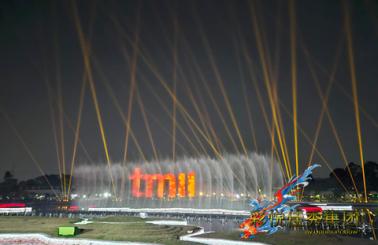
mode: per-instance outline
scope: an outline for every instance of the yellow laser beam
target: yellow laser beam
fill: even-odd
[[[83,106],[84,102],[85,95],[86,81],[86,77],[84,76],[80,92],[79,103],[79,107],[77,117],[77,121],[74,133],[74,143],[72,153],[70,169],[70,174],[68,186],[68,197],[71,191],[72,179],[74,171],[75,162],[76,158],[77,148],[79,140],[81,122]]]
[[[139,55],[142,60],[147,66],[151,71],[156,78],[172,99],[176,100],[177,106],[177,107],[183,114],[183,115],[187,116],[190,122],[205,140],[208,144],[212,150],[219,158],[223,158],[222,156],[217,149],[214,144],[206,135],[203,131],[195,121],[190,115],[183,104],[179,101],[172,91],[172,90],[162,76],[151,62],[147,57],[142,51],[140,51]],[[130,39],[123,31],[119,23],[113,18],[111,18],[115,24],[116,28],[125,40],[129,42],[132,47],[136,47],[135,46],[134,42],[130,41]]]
[[[265,56],[264,48],[261,36],[260,28],[256,16],[256,11],[251,2],[250,8],[251,12],[253,28],[254,28],[256,42],[260,60],[262,66],[264,82],[268,95],[273,117],[273,121],[276,129],[280,147],[281,151],[284,161],[285,165],[288,169],[290,176],[292,176],[290,164],[288,162],[288,157],[285,153],[283,139],[278,121],[278,117],[274,100],[274,97],[272,93],[271,83],[267,63]]]
[[[198,25],[202,35],[201,36],[205,47],[207,51],[208,57],[217,82],[219,87],[226,106],[226,108],[230,117],[233,126],[238,138],[242,148],[243,152],[246,156],[248,155],[248,151],[244,142],[244,140],[241,134],[241,131],[237,122],[236,117],[234,112],[228,95],[225,88],[223,79],[220,73],[216,63],[209,43],[205,35],[201,25]],[[197,17],[197,21],[199,24],[199,21]]]
[[[82,52],[85,69],[88,79],[90,90],[92,95],[92,99],[95,107],[96,114],[101,137],[106,158],[113,191],[115,198],[117,198],[114,180],[111,170],[111,161],[108,149],[108,146],[104,128],[100,109],[95,86],[93,78],[89,52],[89,48],[85,38],[84,33],[81,26],[80,19],[78,13],[76,4],[74,0],[71,1],[74,15],[75,26],[77,30],[80,44]]]
[[[244,72],[242,68],[242,63],[238,46],[235,39],[233,39],[234,43],[234,45],[237,55],[238,68],[241,79],[242,91],[243,95],[244,103],[246,107],[247,116],[251,133],[253,143],[255,151],[258,152],[258,146],[256,136],[251,109],[249,103],[248,97],[247,94],[247,90],[245,82]]]
[[[326,114],[330,124],[332,132],[335,137],[338,147],[347,169],[358,197],[358,190],[352,173],[350,167],[349,167],[347,158],[337,130],[330,113],[328,109],[327,102],[325,96],[322,91],[320,87],[320,82],[312,66],[308,62],[310,71],[316,86],[319,96],[320,97],[322,102],[322,106],[324,109],[325,114]]]
[[[64,189],[62,177],[61,163],[61,159],[59,149],[59,144],[58,139],[56,122],[55,118],[54,105],[53,94],[52,89],[47,77],[44,79],[47,89],[49,105],[50,119],[51,117],[52,127],[53,137],[54,141],[56,154],[57,158],[59,176],[61,188],[61,192],[64,196]]]
[[[96,70],[100,76],[100,80],[105,87],[107,92],[111,98],[113,103],[122,119],[123,123],[125,124],[125,128],[129,127],[128,126],[127,121],[127,116],[124,112],[116,96],[112,87],[111,87],[109,82],[102,70],[100,65],[95,56],[93,54],[92,59],[94,64],[96,68]],[[134,143],[137,150],[141,157],[144,161],[148,161],[136,137],[130,123],[129,128],[129,135]]]
[[[332,167],[322,154],[320,152],[315,145],[315,150],[317,154],[320,158],[326,165],[331,172],[333,171]],[[298,129],[299,131],[310,145],[313,146],[313,143],[311,139],[307,134],[301,127],[298,123]],[[345,191],[348,195],[349,193],[349,191],[348,190],[337,175],[335,173],[334,175],[336,179]],[[280,103],[281,107],[283,108],[287,115],[289,115],[292,120],[293,118],[293,116],[292,115],[283,103]]]
[[[52,191],[57,198],[60,199],[60,196],[58,195],[50,182],[47,177],[46,174],[41,167],[40,163],[39,163],[26,142],[23,138],[18,130],[13,124],[13,123],[11,119],[7,113],[3,108],[0,108],[0,112],[1,112],[8,123],[12,130],[15,134],[19,141],[20,141],[26,152],[29,156],[32,161],[42,175],[46,182],[49,186]]]
[[[353,100],[355,115],[356,126],[358,139],[358,144],[360,156],[360,160],[362,169],[363,184],[364,188],[364,201],[366,202],[368,201],[367,196],[366,178],[365,173],[365,165],[363,151],[363,147],[361,130],[360,115],[358,97],[358,91],[356,74],[354,60],[353,48],[352,33],[350,19],[350,15],[348,7],[346,3],[344,3],[344,17],[346,32],[347,47],[348,57],[352,87]]]
[[[142,114],[146,130],[147,130],[148,137],[152,147],[154,156],[157,161],[159,160],[159,155],[158,155],[154,140],[153,139],[153,138],[149,123],[148,122],[148,118],[145,110],[143,101],[142,101],[140,93],[139,94],[138,89],[136,89],[136,94],[138,105],[139,103],[140,110]]]
[[[290,26],[290,36],[291,58],[291,64],[292,86],[292,96],[293,102],[292,100],[293,110],[293,121],[294,139],[295,161],[296,172],[296,176],[299,176],[299,171],[298,148],[298,144],[297,121],[297,80],[296,47],[296,21],[295,4],[294,0],[290,0],[289,4]]]
[[[248,68],[250,78],[254,87],[255,93],[256,93],[259,106],[263,115],[264,121],[265,124],[268,132],[271,137],[273,132],[271,130],[270,119],[269,121],[267,110],[266,112],[265,106],[261,92],[258,84],[258,80],[256,76],[255,77],[254,65],[251,58],[244,42],[242,42],[243,53],[248,66],[249,66],[249,70]],[[281,164],[283,163],[285,166],[286,173],[287,179],[291,179],[291,175],[290,173],[284,157],[284,155],[282,156],[283,162],[280,162]],[[277,126],[273,123],[272,123],[274,130]]]
[[[173,78],[172,76],[173,82],[173,92],[175,97],[176,97],[177,89],[177,64],[178,60],[177,56],[178,40],[178,25],[176,17],[173,22],[174,24],[174,39],[173,44],[174,42],[173,49]],[[176,159],[176,110],[177,106],[175,100],[172,100],[172,128],[172,159],[175,163]]]

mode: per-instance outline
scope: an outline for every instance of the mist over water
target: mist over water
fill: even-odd
[[[75,185],[73,193],[78,195],[78,204],[82,206],[148,208],[167,208],[171,207],[188,208],[213,208],[236,209],[248,209],[248,200],[263,195],[270,199],[274,193],[283,183],[282,173],[277,161],[266,155],[254,153],[247,155],[225,154],[222,159],[213,159],[209,157],[194,158],[190,157],[183,157],[174,162],[167,160],[144,162],[113,163],[110,168],[106,163],[94,165],[78,165],[74,172]],[[168,198],[168,185],[165,185],[164,198],[158,198],[156,194],[157,184],[155,180],[153,187],[154,196],[150,198],[141,197],[137,198],[132,195],[132,184],[130,178],[135,168],[140,168],[143,174],[161,174],[172,173],[177,177],[179,173],[195,173],[195,198],[184,197]],[[112,173],[117,199],[115,202],[109,169]],[[142,180],[141,191],[145,188]]]

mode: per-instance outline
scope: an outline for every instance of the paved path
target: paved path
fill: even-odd
[[[212,238],[196,237],[196,236],[207,233],[209,232],[204,232],[204,230],[202,227],[198,232],[191,234],[185,235],[180,237],[180,240],[210,245],[215,245],[213,244],[220,245],[268,245],[266,244],[257,242],[247,241],[238,241],[219,239]]]
[[[66,238],[56,238],[50,237],[45,234],[37,233],[22,233],[18,234],[0,234],[0,245],[14,245],[18,244],[29,245],[70,245],[157,245],[155,244],[148,243],[126,242],[116,242],[110,241],[82,239],[78,238],[74,239]]]

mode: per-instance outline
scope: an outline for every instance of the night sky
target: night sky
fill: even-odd
[[[275,77],[289,155],[294,166],[293,121],[285,109],[292,113],[291,65],[289,1],[151,1],[64,1],[2,0],[0,6],[0,108],[2,112],[0,119],[0,174],[9,169],[20,179],[41,175],[17,135],[23,139],[43,171],[50,174],[58,172],[57,151],[53,136],[56,131],[59,153],[63,141],[66,166],[71,162],[74,137],[84,73],[83,57],[74,17],[76,8],[84,34],[89,44],[92,72],[112,162],[122,162],[125,142],[125,125],[114,103],[114,97],[127,117],[133,60],[136,52],[136,84],[138,93],[133,96],[131,127],[147,159],[152,159],[154,155],[137,97],[140,96],[160,159],[170,159],[172,155],[172,98],[159,80],[161,77],[171,90],[176,83],[177,100],[201,127],[200,119],[189,95],[206,110],[215,132],[224,148],[223,152],[236,153],[242,149],[217,80],[221,77],[247,150],[270,154],[271,142],[251,77],[255,75],[271,123],[271,112],[255,37],[252,12],[256,12],[259,26],[263,30],[264,48],[271,65],[269,72]],[[322,88],[325,92],[337,60],[335,79],[330,91],[328,109],[337,129],[348,161],[360,162],[353,104],[350,96],[352,92],[344,20],[344,6],[350,12],[354,59],[357,79],[364,156],[366,160],[378,161],[378,80],[378,2],[374,1],[295,1],[298,102],[298,123],[305,133],[313,140],[322,105],[309,65],[313,67]],[[86,84],[80,128],[80,144],[77,151],[76,164],[102,164],[106,162],[91,92]],[[317,147],[333,168],[345,166],[327,117],[324,116]],[[209,146],[197,131],[188,126],[186,117],[177,107],[177,123],[198,148],[203,144],[207,154],[214,156]],[[177,156],[199,155],[181,131],[176,129]],[[302,171],[307,163],[312,148],[298,130],[300,164]],[[137,161],[142,159],[133,140],[129,138],[128,160]],[[235,148],[209,95],[209,90],[220,110],[239,149]],[[254,145],[248,117],[247,107],[251,113],[258,149]],[[330,172],[325,166],[317,173],[324,176]],[[313,160],[323,164],[316,153]],[[248,107],[245,102],[243,92],[248,96]],[[252,64],[247,63],[246,56],[250,57]],[[160,102],[168,108],[169,115]]]

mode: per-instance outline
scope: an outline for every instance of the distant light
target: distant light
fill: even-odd
[[[224,197],[224,193],[219,194],[223,197]]]
[[[339,206],[326,205],[322,205],[321,208],[322,210],[326,210],[341,211],[352,211],[353,209],[353,207],[351,205]]]
[[[235,197],[238,199],[240,199],[240,195],[238,194],[237,193]]]
[[[203,192],[199,192],[199,195],[202,196],[203,196]]]

